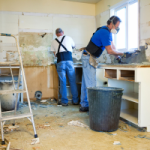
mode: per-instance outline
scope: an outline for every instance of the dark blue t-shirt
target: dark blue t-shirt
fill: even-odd
[[[93,36],[91,40],[95,45],[102,48],[103,51],[105,48],[105,46],[107,46],[111,45],[112,38],[112,34],[109,30],[107,26],[102,26],[102,28],[97,31]],[[104,28],[106,29],[103,29]]]

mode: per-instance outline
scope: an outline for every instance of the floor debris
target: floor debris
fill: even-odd
[[[50,125],[46,124],[48,125],[43,125],[46,127],[50,127]]]
[[[104,131],[105,134],[112,135],[117,135],[117,133],[105,132]]]
[[[4,133],[15,131],[17,131],[17,127],[18,128],[20,127],[18,125],[12,126],[8,125],[4,125],[3,127],[4,129]]]
[[[32,140],[31,145],[34,145],[39,143],[40,142],[39,138],[35,138],[33,139]]]
[[[36,129],[37,128],[38,129],[43,128],[41,129],[46,129],[46,128],[51,126],[48,124],[44,124],[46,125],[37,125]]]
[[[43,103],[47,102],[47,100],[42,100],[39,102]]]
[[[8,150],[24,150],[22,149],[21,149],[11,148]]]
[[[133,136],[136,138],[144,138],[150,140],[150,138],[148,137],[145,136],[147,135],[139,135],[137,136]]]
[[[67,123],[69,124],[68,125],[81,127],[88,128],[88,126],[78,121],[71,121]]]
[[[131,131],[131,130],[127,124],[122,125],[124,126],[119,126],[119,130],[124,131],[122,132],[126,132]]]
[[[39,147],[33,147],[33,150],[37,150],[41,148]]]
[[[112,144],[117,145],[121,145],[120,141],[114,141],[114,143]]]

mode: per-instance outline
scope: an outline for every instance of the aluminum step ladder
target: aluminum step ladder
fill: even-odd
[[[11,112],[15,112],[11,114],[13,115],[8,116],[4,116],[3,118],[2,114],[4,113],[8,113],[6,112],[2,112],[1,107],[1,99],[0,102],[0,117],[1,131],[2,141],[2,145],[5,145],[4,135],[3,126],[5,123],[5,121],[10,120],[14,120],[13,126],[14,125],[15,127],[15,119],[19,119],[27,117],[32,123],[34,132],[34,138],[38,138],[38,134],[37,136],[35,125],[32,111],[30,101],[27,85],[24,71],[22,60],[21,54],[18,43],[17,39],[14,35],[2,33],[0,33],[0,36],[6,36],[15,38],[17,49],[19,58],[20,70],[19,68],[18,83],[17,87],[16,89],[15,84],[12,70],[11,65],[16,64],[13,62],[0,62],[0,65],[9,65],[10,70],[12,78],[14,89],[15,90],[0,90],[0,95],[8,94],[12,94],[16,93],[16,98],[15,107],[14,111]],[[17,109],[18,95],[20,93],[26,93],[27,97],[27,99],[29,110],[30,112],[27,114],[16,114]],[[24,84],[24,90],[20,90],[19,87],[20,82],[21,78],[21,73],[23,78]]]

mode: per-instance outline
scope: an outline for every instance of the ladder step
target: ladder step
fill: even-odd
[[[0,95],[8,94],[19,93],[25,93],[27,91],[23,90],[0,90]]]
[[[17,62],[0,62],[0,65],[8,65],[15,64]]]
[[[14,115],[8,116],[4,117],[6,116],[0,118],[2,120],[0,121],[13,120],[22,118],[34,116],[33,115],[32,113],[27,113],[29,114],[24,114]]]

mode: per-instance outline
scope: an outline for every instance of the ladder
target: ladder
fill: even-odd
[[[8,115],[3,117],[2,114],[4,113],[8,113],[6,112],[2,112],[1,107],[1,99],[0,102],[0,117],[1,131],[2,141],[2,145],[5,145],[4,135],[3,126],[5,123],[5,121],[10,120],[14,120],[13,126],[15,126],[15,119],[27,118],[32,122],[34,133],[34,138],[38,138],[38,134],[37,136],[35,125],[32,111],[30,101],[27,85],[24,71],[23,66],[21,54],[18,43],[17,39],[14,35],[10,34],[0,33],[0,36],[6,36],[15,38],[17,48],[19,59],[19,64],[20,66],[18,78],[18,84],[16,89],[15,84],[13,73],[12,70],[11,65],[16,64],[13,62],[0,62],[0,65],[7,65],[9,66],[12,78],[13,86],[14,86],[14,90],[0,90],[0,95],[8,94],[12,94],[16,93],[16,97],[15,108],[12,112],[13,112],[12,115],[8,116]],[[29,113],[25,114],[16,114],[17,109],[18,95],[20,93],[26,93],[27,97],[27,100],[29,109]],[[21,73],[23,78],[24,84],[24,89],[22,90],[19,89],[19,86],[21,78]],[[10,112],[9,110],[8,112]]]

